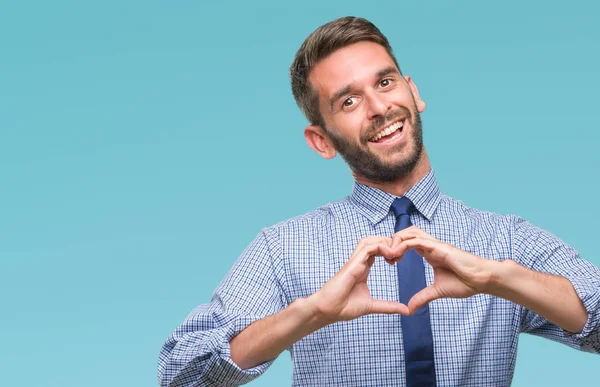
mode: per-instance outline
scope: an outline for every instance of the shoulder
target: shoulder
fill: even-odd
[[[347,197],[337,201],[328,203],[308,212],[285,220],[263,229],[262,231],[267,237],[276,235],[283,236],[298,236],[317,233],[325,229],[330,224],[338,219],[351,216],[355,214],[354,206]]]
[[[446,223],[450,222],[474,239],[480,240],[486,237],[503,243],[512,248],[514,256],[521,258],[547,251],[571,250],[571,248],[555,235],[524,218],[515,214],[500,214],[471,207],[460,201],[446,195],[442,195],[438,209],[435,214],[436,221]]]
[[[519,240],[522,235],[530,238],[534,235],[538,235],[542,230],[534,226],[524,218],[514,214],[501,214],[472,207],[459,200],[446,195],[441,195],[439,205],[432,219],[433,227],[438,227],[448,231],[455,239],[464,241],[466,245],[485,245],[489,247],[495,246],[505,251],[511,251],[513,247]]]
[[[439,219],[449,218],[458,223],[475,225],[477,224],[500,227],[513,228],[516,224],[525,220],[513,214],[501,214],[489,211],[478,209],[470,206],[461,201],[441,193],[439,204],[434,216]]]

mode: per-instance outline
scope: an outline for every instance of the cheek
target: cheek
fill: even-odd
[[[340,134],[347,138],[356,140],[360,139],[361,132],[364,126],[363,116],[359,111],[355,111],[349,114],[341,114],[334,119],[333,124],[334,126]]]
[[[390,96],[392,103],[397,106],[402,106],[407,108],[412,109],[414,105],[414,100],[412,94],[409,90],[404,89],[400,88],[394,91]]]

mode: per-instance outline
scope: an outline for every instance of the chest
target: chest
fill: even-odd
[[[395,218],[391,215],[375,225],[363,218],[357,217],[339,218],[282,241],[282,261],[285,278],[282,283],[286,284],[285,289],[288,302],[300,297],[307,297],[316,292],[349,261],[360,239],[371,236],[380,236],[391,237],[394,233]],[[506,234],[491,227],[462,221],[438,223],[428,221],[422,217],[411,217],[412,223],[417,227],[436,238],[458,248],[488,259],[503,260],[511,258],[510,242]],[[371,269],[368,282],[372,297],[388,300],[397,300],[398,289],[397,284],[398,279],[396,266],[386,264],[384,258],[378,258]],[[433,284],[433,270],[424,259],[425,272],[427,285]]]

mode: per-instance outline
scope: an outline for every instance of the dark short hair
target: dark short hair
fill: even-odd
[[[324,122],[319,109],[318,94],[313,88],[308,79],[311,71],[317,63],[324,59],[337,50],[358,42],[367,41],[376,43],[384,47],[400,71],[398,64],[388,40],[374,24],[363,18],[347,16],[334,20],[319,27],[307,37],[297,52],[290,68],[290,73],[292,92],[297,104],[309,122],[313,125],[318,125],[325,128]]]

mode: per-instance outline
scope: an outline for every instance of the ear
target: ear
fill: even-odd
[[[405,79],[409,86],[413,95],[417,108],[418,112],[422,112],[424,111],[426,107],[426,103],[420,98],[418,90],[415,84],[412,80],[410,76],[405,76]]]
[[[328,159],[334,158],[336,155],[336,151],[331,142],[328,136],[324,130],[320,126],[310,125],[305,128],[304,133],[305,138],[309,146],[315,151],[320,154],[323,158]]]

